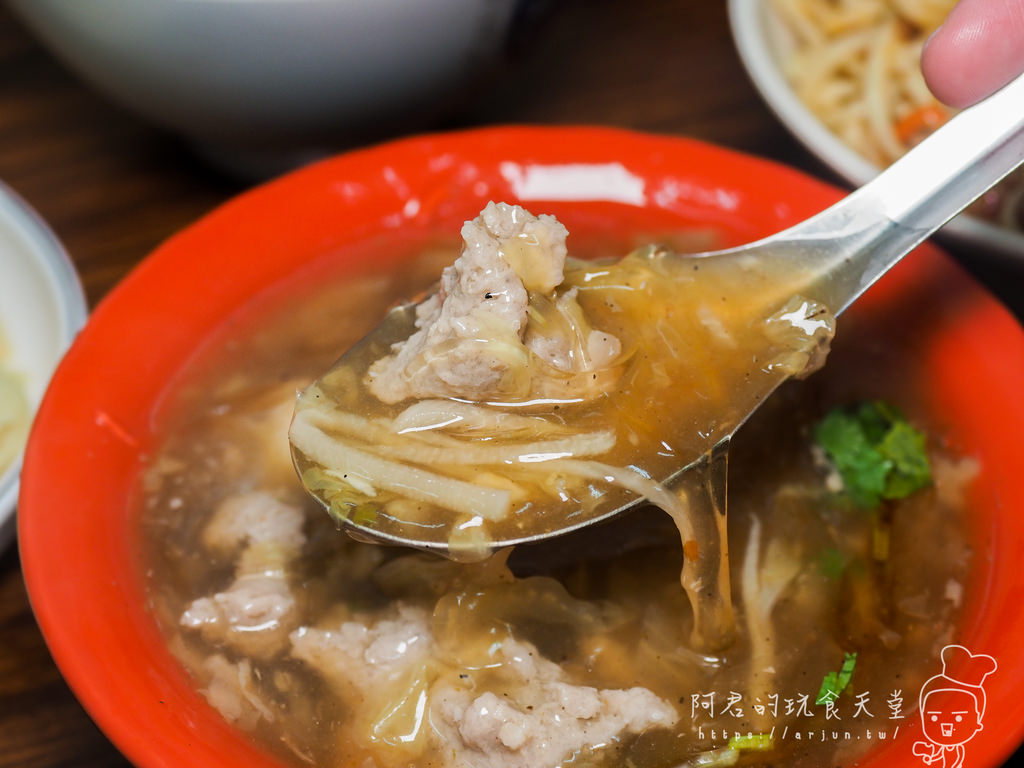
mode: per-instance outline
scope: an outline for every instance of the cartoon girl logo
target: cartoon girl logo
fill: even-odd
[[[998,668],[995,659],[985,654],[973,654],[963,646],[952,644],[944,647],[941,653],[942,672],[928,679],[922,686],[919,697],[919,709],[926,741],[916,741],[913,746],[913,754],[920,757],[926,765],[939,764],[944,768],[963,768],[966,744],[981,729],[986,703],[983,681]]]

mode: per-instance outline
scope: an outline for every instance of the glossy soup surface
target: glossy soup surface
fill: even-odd
[[[730,457],[729,546],[739,638],[714,656],[691,650],[692,611],[679,579],[683,553],[671,519],[652,507],[590,533],[466,565],[350,540],[299,486],[285,438],[297,392],[330,366],[338,354],[375,326],[387,306],[428,286],[454,253],[449,247],[424,247],[411,269],[336,279],[326,271],[260,298],[225,325],[171,387],[160,417],[164,439],[142,481],[152,605],[171,647],[212,705],[288,763],[329,766],[502,765],[560,764],[670,768],[725,746],[735,733],[773,734],[771,751],[742,751],[740,763],[814,766],[851,761],[916,713],[913,693],[936,670],[939,648],[955,638],[960,589],[970,562],[963,532],[962,490],[971,473],[970,461],[945,454],[916,398],[914,324],[881,317],[884,338],[860,319],[843,316],[829,366],[808,380],[785,385],[736,437]],[[811,446],[810,426],[833,406],[873,398],[889,400],[928,433],[935,485],[874,512],[855,509],[834,494]],[[853,685],[836,703],[843,729],[814,701],[824,674],[838,669],[846,652],[858,653]],[[254,501],[270,512],[286,507],[292,523],[277,541],[257,509],[254,528],[232,532],[223,512]],[[517,727],[489,741],[463,726],[486,698],[512,711]],[[563,734],[585,733],[555,758],[531,740],[532,716],[554,718]],[[605,716],[626,691],[637,691],[646,720],[635,727]],[[236,625],[226,619],[233,591],[253,589]],[[686,396],[666,381],[666,400]],[[578,703],[597,690],[593,712]],[[797,729],[818,737],[795,739]]]
[[[299,398],[292,437],[297,465],[305,481],[333,515],[398,540],[445,543],[460,559],[480,559],[501,543],[577,525],[605,514],[647,492],[631,481],[662,480],[698,460],[724,438],[787,376],[799,374],[827,351],[834,321],[827,309],[795,292],[793,275],[757,258],[686,259],[669,250],[649,247],[612,262],[567,261],[564,280],[552,294],[531,291],[527,334],[548,332],[558,340],[597,333],[612,338],[621,350],[608,363],[572,374],[546,368],[534,352],[524,368],[540,369],[531,386],[517,396],[474,396],[447,406],[440,397],[407,398],[395,403],[382,403],[367,384],[367,371],[413,331],[412,310],[403,306]],[[569,294],[577,317],[570,321],[553,308]],[[500,337],[476,342],[482,350],[506,342]],[[680,526],[684,541],[695,539],[695,533]],[[468,428],[467,418],[486,422]],[[438,357],[454,352],[441,348]]]

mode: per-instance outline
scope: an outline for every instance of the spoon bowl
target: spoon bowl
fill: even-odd
[[[613,280],[612,289],[657,291],[650,286],[667,282],[678,295],[671,301],[645,294],[645,299],[674,313],[703,294],[717,294],[741,308],[724,324],[718,314],[710,322],[700,304],[694,324],[671,327],[681,340],[694,333],[726,336],[711,365],[728,370],[730,357],[743,363],[710,388],[729,393],[717,400],[705,390],[696,394],[715,403],[674,427],[700,436],[678,448],[663,439],[645,442],[631,433],[632,449],[609,465],[589,459],[603,450],[579,446],[601,442],[602,430],[578,422],[581,441],[566,440],[561,406],[579,406],[572,390],[562,398],[534,392],[511,400],[477,397],[488,409],[467,416],[463,397],[460,406],[429,404],[427,416],[404,409],[389,425],[353,414],[368,402],[351,399],[370,366],[416,332],[433,294],[418,305],[401,306],[300,396],[291,432],[293,458],[306,488],[357,539],[410,546],[465,560],[480,560],[499,548],[536,542],[606,520],[647,499],[674,517],[686,551],[697,551],[699,520],[720,519],[714,539],[724,543],[725,457],[729,439],[771,392],[789,376],[806,373],[824,358],[819,349],[831,336],[831,321],[900,259],[1024,160],[1024,75],[988,99],[957,116],[871,182],[816,216],[768,238],[732,249],[679,256],[653,249],[611,267],[568,267],[582,273],[571,290],[600,290],[603,279]],[[495,465],[541,463],[556,476],[579,475],[591,497],[601,496],[601,504],[589,504],[586,491],[557,487],[547,503],[518,502],[519,487],[499,471],[480,472],[484,452],[464,452],[463,444],[436,433],[440,427],[471,431],[473,440],[503,437],[508,430],[533,430],[533,408],[539,405],[550,414],[548,439],[520,444],[494,461]],[[411,453],[392,443],[395,435],[429,438],[414,450],[416,457],[435,456],[438,463],[454,461],[456,477],[448,478],[403,464]],[[737,351],[736,330],[753,327],[785,327],[787,343],[770,345],[775,332],[756,335],[753,348]],[[639,346],[638,357],[679,357],[672,342],[658,348]],[[602,479],[619,487],[619,493],[596,492],[591,483]],[[438,504],[447,508],[446,516],[423,515],[423,508]],[[690,362],[672,370],[673,378],[689,376]],[[694,515],[694,504],[718,511],[718,515]],[[644,370],[648,389],[659,385],[651,370]],[[449,291],[466,282],[461,273],[449,282]],[[670,461],[647,462],[655,451]],[[529,228],[513,237],[537,238]],[[505,238],[498,249],[521,246]],[[483,228],[487,210],[474,224]],[[528,214],[511,211],[511,221]],[[496,405],[505,417],[490,415]],[[483,417],[488,424],[466,425]]]

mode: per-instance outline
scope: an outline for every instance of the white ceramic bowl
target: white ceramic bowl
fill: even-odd
[[[854,186],[860,186],[875,176],[880,169],[856,153],[826,128],[798,98],[783,73],[781,63],[786,53],[788,42],[786,31],[767,0],[728,0],[729,17],[734,40],[741,59],[752,81],[768,105],[789,130],[812,152],[833,170]],[[941,235],[962,246],[970,247],[980,255],[1012,257],[1024,266],[1024,234],[1013,232],[974,217],[962,215],[955,218],[941,230]]]
[[[280,166],[354,142],[424,127],[503,50],[510,25],[532,0],[125,0],[9,0],[9,6],[61,60],[85,80],[129,110],[191,138],[225,165],[258,172],[261,161],[274,173],[274,157],[286,156]]]
[[[86,301],[76,273],[62,246],[48,227],[28,205],[12,190],[0,183],[0,327],[10,348],[9,366],[23,377],[30,406],[34,409],[39,405],[52,373],[87,316]],[[0,474],[0,552],[12,541],[15,532],[14,517],[21,457]]]

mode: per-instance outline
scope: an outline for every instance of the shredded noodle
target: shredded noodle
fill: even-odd
[[[830,131],[867,159],[883,167],[895,160],[952,116],[955,111],[937,101],[926,86],[919,64],[922,47],[930,34],[940,25],[955,4],[955,0],[771,0],[788,34],[788,51],[783,70],[799,98]],[[971,208],[971,212],[1010,229],[1024,230],[1024,174],[1017,172]]]

